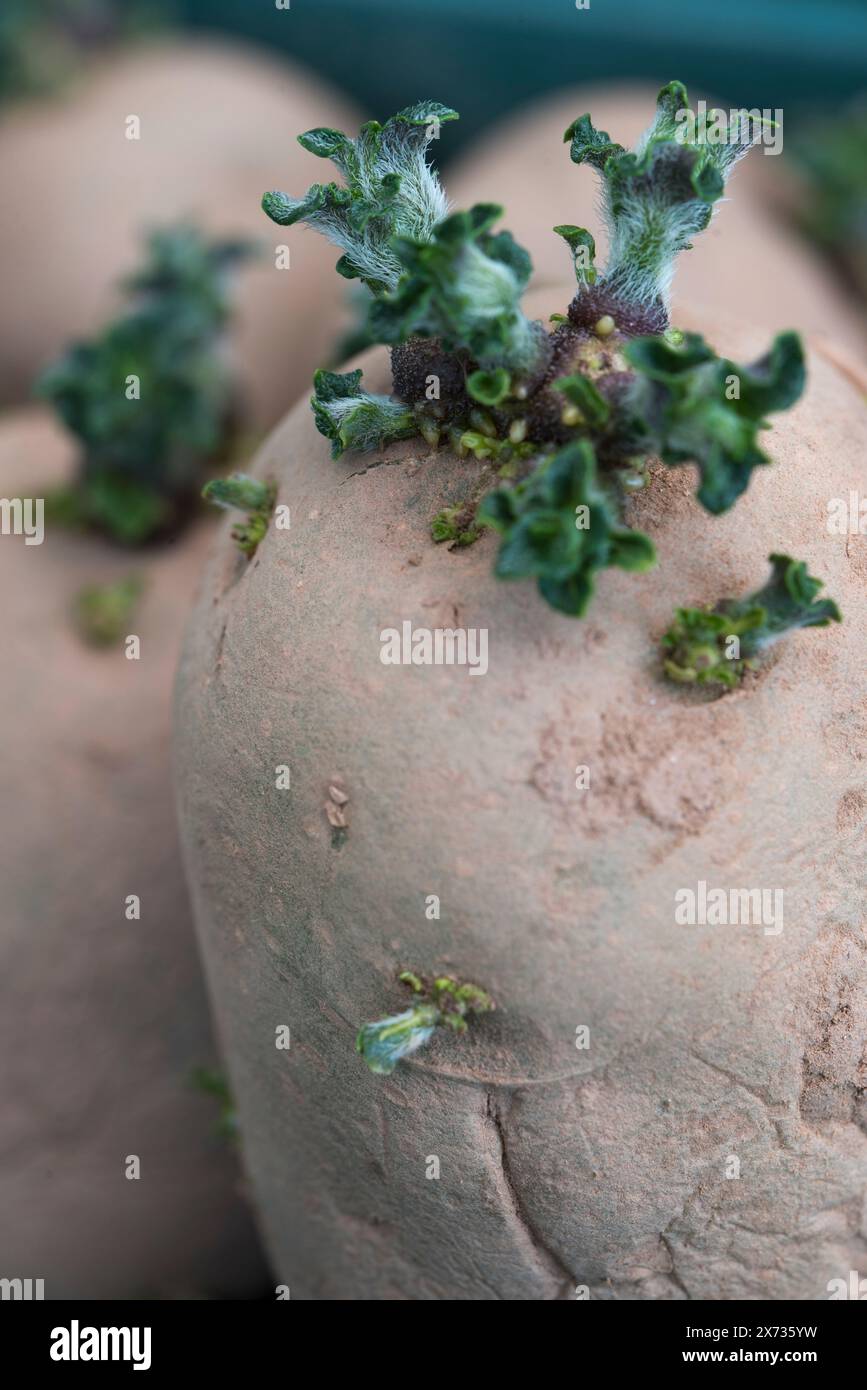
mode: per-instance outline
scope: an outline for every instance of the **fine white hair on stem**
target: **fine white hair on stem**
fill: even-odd
[[[405,110],[382,125],[370,121],[354,140],[337,131],[321,129],[308,132],[299,139],[306,149],[331,160],[344,178],[344,184],[314,185],[300,200],[281,193],[268,193],[263,200],[264,211],[282,226],[304,221],[344,253],[338,268],[350,278],[362,278],[376,294],[394,290],[404,270],[391,245],[394,236],[429,242],[437,225],[447,217],[450,206],[437,176],[428,161],[429,148],[443,120],[455,119],[457,113],[430,101]]]
[[[602,175],[601,211],[609,233],[609,259],[602,281],[612,290],[635,303],[668,303],[676,256],[691,246],[692,238],[707,227],[724,192],[725,181],[737,163],[764,135],[769,119],[759,110],[709,111],[700,102],[698,115],[688,107],[685,88],[672,82],[660,92],[654,118],[631,154],[610,140],[606,132],[596,132],[585,115],[566,132],[573,135],[572,159],[592,163]]]

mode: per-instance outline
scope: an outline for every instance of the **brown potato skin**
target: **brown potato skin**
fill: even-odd
[[[630,503],[629,520],[654,537],[660,566],[644,575],[605,571],[587,619],[578,622],[546,608],[532,585],[493,578],[494,535],[454,553],[429,541],[430,517],[471,487],[473,463],[410,443],[334,462],[301,402],[261,449],[253,471],[276,478],[292,529],[269,532],[252,564],[242,566],[222,528],[188,629],[177,686],[175,746],[180,823],[196,918],[238,1101],[253,1185],[277,1276],[304,1299],[560,1300],[585,1284],[595,1299],[823,1299],[863,1252],[863,1178],[867,1159],[861,1050],[865,1033],[864,849],[866,696],[863,673],[866,564],[862,541],[827,534],[826,501],[864,483],[865,409],[850,382],[813,351],[806,399],[775,421],[766,443],[774,458],[728,515],[711,518],[694,502],[692,469],[653,468],[653,485]],[[657,645],[677,606],[746,592],[763,582],[772,549],[803,557],[845,611],[842,626],[790,636],[738,692],[717,699],[662,680]],[[372,1076],[353,1049],[358,1025],[404,1008],[397,971],[451,972],[491,990],[499,1007],[462,1037],[442,1036],[387,1077]],[[491,668],[483,678],[457,667],[386,667],[379,662],[380,632],[408,618],[425,627],[487,627]],[[783,888],[785,928],[677,926],[674,893],[703,879],[713,886]],[[758,355],[767,335],[701,310],[682,321],[737,357]],[[335,849],[324,805],[335,780],[348,793],[346,843]],[[386,355],[378,349],[360,359],[368,389],[389,389]],[[539,316],[560,308],[568,287],[537,293],[530,307]],[[276,790],[274,768],[290,764],[291,789]],[[291,1050],[275,1049],[275,1026],[291,1027]],[[590,767],[590,789],[575,790],[577,766]],[[440,896],[440,920],[425,916],[427,895]],[[440,1158],[440,1181],[425,1180],[429,1157]],[[578,1026],[590,1027],[590,1049],[576,1049]],[[740,1159],[740,1179],[725,1178],[730,1155]]]
[[[355,129],[359,119],[348,103],[300,68],[214,41],[198,40],[142,47],[91,69],[73,91],[52,101],[21,105],[5,115],[0,135],[0,260],[3,270],[3,312],[0,324],[0,404],[26,400],[36,375],[76,338],[96,332],[121,303],[117,281],[135,270],[142,256],[142,236],[152,227],[191,217],[212,235],[247,236],[261,244],[261,256],[238,273],[237,314],[229,333],[234,361],[240,375],[245,419],[252,429],[269,429],[309,382],[313,370],[329,361],[345,310],[346,285],[332,270],[339,253],[311,233],[289,236],[261,212],[262,194],[275,186],[297,194],[327,176],[323,162],[300,148],[295,135],[319,124]],[[291,269],[277,270],[274,249],[291,241]],[[131,113],[141,118],[141,139],[126,140],[124,122]]]
[[[0,1166],[0,1243],[4,1275],[44,1278],[46,1299],[256,1297],[268,1282],[232,1151],[216,1133],[219,1105],[192,1086],[193,1068],[218,1065],[177,843],[169,764],[170,695],[184,615],[212,528],[201,523],[181,540],[137,554],[48,528],[42,546],[25,546],[22,536],[0,535],[3,788],[0,810],[0,880],[4,886],[0,941],[0,1105],[3,1157]],[[48,414],[34,408],[4,415],[0,424],[0,496],[36,496],[69,478],[75,449]],[[141,658],[127,661],[122,646],[98,651],[83,645],[69,617],[73,598],[82,586],[121,578],[134,570],[147,585],[130,629],[141,637]],[[142,900],[140,921],[125,919],[126,897],[134,892]],[[125,1160],[134,1153],[142,1159],[139,1181],[125,1179]]]
[[[536,284],[558,282],[569,273],[569,250],[552,226],[568,223],[584,226],[596,237],[598,266],[606,264],[607,236],[598,210],[600,177],[591,167],[572,165],[562,132],[578,117],[589,112],[594,125],[630,149],[652,121],[658,89],[649,85],[601,83],[559,93],[518,112],[484,136],[448,171],[446,181],[450,198],[457,209],[487,200],[505,206],[503,222],[532,256]],[[696,303],[774,331],[797,328],[841,346],[863,359],[867,339],[864,322],[821,259],[781,225],[777,208],[779,165],[786,158],[784,152],[771,156],[757,146],[737,165],[709,227],[695,238],[693,248],[678,257],[672,291],[673,319]],[[724,103],[706,96],[708,108]],[[698,93],[689,93],[693,109]]]

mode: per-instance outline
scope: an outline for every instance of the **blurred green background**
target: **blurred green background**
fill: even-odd
[[[176,0],[176,12],[191,27],[246,37],[297,58],[352,94],[363,108],[381,118],[422,96],[433,96],[461,111],[461,125],[451,128],[445,154],[451,155],[498,116],[539,94],[582,82],[633,78],[662,83],[676,77],[733,105],[783,107],[786,121],[796,124],[822,107],[835,109],[867,84],[867,0],[720,0],[719,4],[664,0],[590,0],[590,8],[579,10],[573,0],[291,0],[291,9],[278,11],[274,0]]]
[[[18,97],[49,93],[94,57],[139,34],[164,30],[221,38],[236,46],[294,60],[349,96],[366,115],[383,119],[419,99],[433,98],[457,108],[462,120],[447,128],[437,157],[443,167],[498,120],[543,96],[587,83],[643,82],[658,87],[676,77],[686,83],[693,101],[703,96],[728,108],[757,108],[783,112],[786,174],[798,174],[799,193],[786,197],[782,215],[825,252],[862,298],[867,298],[867,0],[723,0],[715,5],[677,0],[39,0],[0,0],[0,113]]]

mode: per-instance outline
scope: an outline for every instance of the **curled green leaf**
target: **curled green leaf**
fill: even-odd
[[[613,503],[597,479],[595,456],[590,442],[583,439],[564,447],[540,465],[525,481],[513,487],[500,488],[484,498],[478,512],[478,521],[500,531],[502,538],[495,567],[496,574],[503,579],[536,578],[542,596],[558,611],[582,617],[593,593],[595,572],[610,565],[632,570],[647,570],[656,562],[655,549],[648,537],[620,525]]]
[[[685,333],[677,345],[661,337],[638,338],[624,346],[624,354],[637,373],[627,404],[634,417],[635,431],[643,447],[671,465],[696,463],[701,477],[697,497],[707,510],[716,514],[727,510],[748,486],[752,470],[771,461],[758,445],[758,432],[766,426],[765,414],[789,408],[801,395],[806,381],[803,348],[799,336],[790,332],[778,334],[768,352],[752,364],[742,365],[718,356],[699,334]]]
[[[595,266],[595,256],[596,252],[595,239],[587,229],[569,224],[554,226],[553,231],[565,240],[571,251],[577,282],[581,285],[591,285],[598,279]]]
[[[588,163],[599,171],[603,170],[608,159],[612,156],[624,153],[624,147],[611,139],[607,132],[598,130],[593,126],[590,114],[585,114],[571,123],[564,134],[564,142],[570,142],[570,157],[575,164]]]
[[[467,379],[467,391],[473,399],[484,405],[491,406],[496,406],[508,395],[511,384],[510,374],[502,368],[496,368],[490,371],[478,370],[470,374]]]

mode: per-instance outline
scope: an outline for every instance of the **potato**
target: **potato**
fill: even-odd
[[[260,1212],[278,1277],[303,1299],[562,1300],[584,1285],[595,1299],[825,1299],[827,1281],[856,1267],[863,1245],[865,969],[863,868],[867,710],[863,677],[864,544],[826,531],[826,503],[858,483],[867,425],[858,393],[819,352],[811,351],[807,397],[772,428],[773,458],[731,513],[713,518],[695,504],[691,470],[655,466],[652,487],[632,500],[629,520],[652,534],[661,562],[648,574],[605,571],[585,621],[546,608],[531,584],[495,581],[493,534],[454,552],[430,543],[431,516],[470,493],[476,464],[410,442],[334,462],[301,402],[260,450],[253,472],[274,477],[293,518],[290,531],[271,530],[249,565],[222,532],[189,624],[177,688],[176,771],[185,858]],[[842,627],[788,637],[741,690],[715,699],[661,680],[658,642],[676,607],[757,588],[775,548],[804,557],[845,611]],[[492,991],[499,1007],[460,1039],[447,1032],[386,1077],[370,1075],[353,1047],[357,1027],[406,1006],[397,971],[449,972]],[[489,671],[475,679],[466,667],[382,665],[380,634],[403,624],[488,630]],[[675,893],[699,885],[784,890],[784,927],[677,925]],[[708,310],[678,319],[741,359],[763,350],[767,335]],[[389,389],[388,357],[377,349],[360,359],[368,390]],[[324,806],[335,783],[346,797],[346,837],[334,838]],[[569,286],[531,295],[530,313],[563,309]],[[275,769],[290,766],[290,789],[277,790]],[[291,1029],[291,1049],[274,1047],[280,1025]]]
[[[132,555],[97,541],[47,529],[42,545],[27,545],[22,535],[0,534],[4,797],[0,830],[0,875],[3,885],[0,986],[0,1042],[4,1059],[0,1088],[4,1155],[0,1170],[0,1242],[4,1275],[45,1279],[45,1298],[254,1297],[267,1279],[240,1188],[236,1158],[217,1133],[219,1107],[193,1087],[193,1069],[214,1063],[214,1044],[178,850],[169,774],[169,696],[185,609],[211,528],[201,525],[182,542]],[[74,449],[48,413],[33,408],[3,415],[0,425],[0,494],[6,498],[35,497],[69,478]],[[129,629],[141,638],[140,660],[126,660],[123,644],[99,651],[82,643],[69,612],[81,587],[117,579],[134,571],[146,585]],[[139,1181],[125,1177],[131,1154],[142,1162]],[[140,919],[127,919],[127,897],[140,897]]]
[[[117,281],[137,266],[145,230],[190,216],[211,233],[249,236],[261,241],[263,256],[241,272],[232,342],[251,427],[269,428],[308,383],[312,370],[328,361],[343,313],[345,286],[333,273],[335,253],[312,236],[293,239],[290,270],[276,269],[274,248],[286,242],[260,210],[262,194],[276,185],[303,188],[323,175],[321,163],[298,146],[294,133],[319,124],[355,122],[345,103],[304,71],[210,41],[197,40],[145,47],[96,67],[72,94],[15,108],[4,120],[0,136],[0,262],[3,272],[4,311],[0,325],[0,402],[18,402],[29,393],[35,375],[76,337],[92,334],[117,308]],[[140,140],[126,139],[127,117],[140,118]]]
[[[630,149],[652,120],[657,90],[650,86],[610,86],[606,84],[559,94],[513,116],[475,144],[446,177],[449,196],[456,209],[487,200],[505,206],[504,224],[531,253],[538,284],[560,281],[569,270],[569,248],[550,228],[563,222],[586,226],[597,240],[597,263],[604,264],[608,238],[599,214],[599,176],[589,167],[572,165],[562,132],[581,114],[589,112],[595,125]],[[711,225],[678,260],[672,295],[673,315],[697,302],[775,331],[795,327],[840,344],[862,359],[865,345],[864,325],[828,268],[795,235],[781,227],[775,210],[778,155],[769,155],[759,145],[736,167],[726,198],[718,205]],[[709,97],[708,107],[723,104]]]

